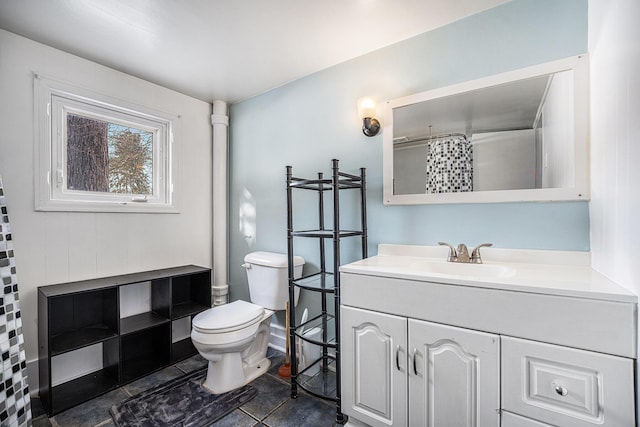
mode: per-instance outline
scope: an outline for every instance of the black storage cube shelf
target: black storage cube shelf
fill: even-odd
[[[113,288],[95,292],[86,292],[50,298],[50,316],[54,316],[50,321],[51,349],[52,356],[104,340],[118,335],[118,321],[117,288]]]
[[[166,322],[163,324],[126,335],[121,337],[121,383],[127,383],[162,368],[170,363],[170,331],[171,333],[170,323]]]
[[[49,394],[52,398],[51,406],[53,411],[57,413],[69,408],[80,402],[86,401],[98,396],[117,387],[119,383],[118,366],[118,350],[119,339],[116,337],[102,342],[103,360],[103,369],[80,377],[53,387]]]
[[[190,337],[183,339],[172,343],[172,363],[174,363],[187,358],[197,353],[196,349],[192,342]]]
[[[211,269],[191,265],[160,270],[39,287],[38,298],[38,324],[40,397],[47,414],[53,415],[180,360],[195,355],[197,351],[188,337],[172,343],[172,320],[192,316],[211,307]],[[101,369],[54,386],[52,382],[52,358],[77,351],[93,345],[101,345],[103,364]],[[119,293],[122,286],[151,282],[151,310],[121,319]]]
[[[176,286],[175,281],[167,279],[153,280],[151,286],[151,291],[152,311],[163,318],[170,319],[171,294],[171,285]]]
[[[203,274],[187,275],[173,278],[172,297],[172,319],[178,319],[187,316],[191,316],[200,312],[204,307],[209,308],[211,297],[211,292],[209,288],[202,285],[203,282],[210,283],[210,278],[208,274],[204,273]]]

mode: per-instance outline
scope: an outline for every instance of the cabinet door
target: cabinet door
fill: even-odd
[[[409,319],[409,426],[434,426],[479,427],[500,426],[499,366],[499,336],[495,335],[437,324]]]
[[[342,408],[344,413],[357,420],[372,426],[405,426],[407,422],[407,378],[406,374],[407,362],[406,344],[407,340],[407,322],[406,318],[342,306],[341,313]]]

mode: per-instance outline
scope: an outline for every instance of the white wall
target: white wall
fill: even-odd
[[[367,168],[367,215],[369,255],[375,254],[379,243],[429,245],[441,241],[473,243],[492,242],[495,247],[589,251],[588,202],[576,202],[385,206],[382,197],[382,134],[369,138],[363,135],[355,101],[362,96],[371,96],[382,101],[583,53],[587,51],[587,0],[514,0],[486,11],[329,68],[250,99],[230,105],[229,222],[229,280],[231,300],[249,298],[246,273],[241,266],[245,254],[258,250],[287,253],[286,218],[285,165],[291,165],[295,176],[314,177],[319,172],[330,173],[331,158],[339,159],[341,169],[349,173],[359,173],[360,166]],[[306,272],[318,267],[317,242],[295,242],[294,251],[306,259]],[[295,220],[305,218],[315,222],[317,209],[315,199],[308,198],[310,202],[295,211]],[[359,204],[341,202],[340,223],[359,218]],[[341,249],[342,263],[359,256],[358,244]],[[307,297],[302,295],[299,307],[307,306]],[[282,324],[283,315],[273,321]]]
[[[428,150],[429,144],[423,143],[412,146],[398,146],[394,147],[393,162],[394,160],[394,194],[416,194],[425,193],[426,189],[426,160],[428,156]]]
[[[481,133],[472,135],[473,149],[473,191],[524,189],[535,188],[536,161],[535,144],[535,132],[532,128],[523,130]]]
[[[574,140],[574,131],[573,110],[574,100],[572,96],[566,96],[573,93],[573,73],[568,71],[554,75],[546,97],[542,111],[542,188],[558,188],[574,186],[575,167],[573,151],[575,146],[566,142]]]
[[[636,0],[589,0],[589,38],[591,95],[591,159],[592,199],[590,208],[592,261],[593,267],[635,293],[640,294],[640,209],[640,123],[640,25],[640,2]]]
[[[27,359],[30,363],[37,360],[37,286],[188,264],[211,267],[211,145],[210,104],[183,95],[4,31],[0,31],[0,172],[3,178],[14,243]],[[180,180],[179,196],[180,214],[153,214],[34,212],[34,159],[33,76],[34,71],[138,104],[180,115],[180,134],[174,137],[180,152],[179,166]],[[31,390],[35,390],[34,369],[29,369]]]

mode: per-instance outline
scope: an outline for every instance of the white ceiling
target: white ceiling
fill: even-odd
[[[251,97],[304,76],[495,6],[509,0],[183,0],[0,0],[0,28],[4,29],[209,102],[216,99],[234,102]]]

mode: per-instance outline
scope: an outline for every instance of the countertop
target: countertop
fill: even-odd
[[[483,265],[468,264],[461,267],[461,274],[445,273],[433,270],[456,268],[447,264],[448,247],[440,246],[422,246],[381,244],[378,248],[378,255],[341,266],[340,273],[347,273],[432,282],[455,285],[488,288],[541,294],[556,295],[630,303],[637,303],[638,297],[634,294],[590,267],[590,252],[481,248]]]

